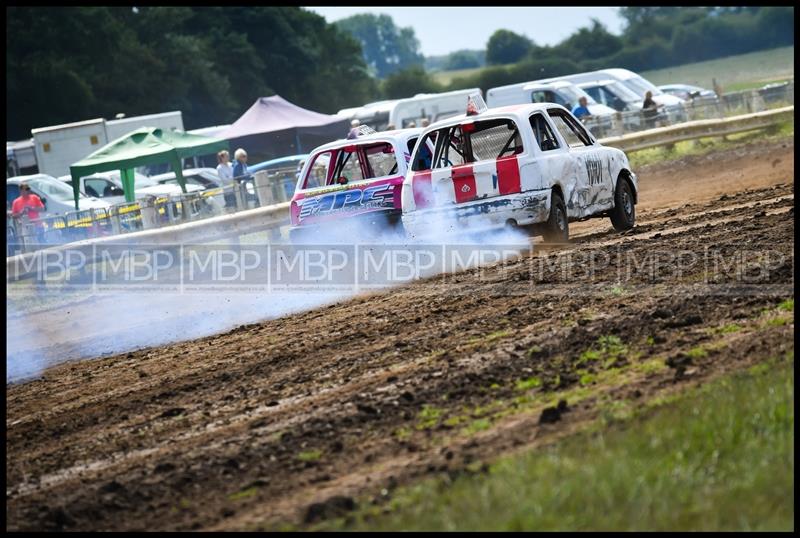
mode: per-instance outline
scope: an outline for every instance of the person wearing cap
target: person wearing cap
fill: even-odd
[[[358,134],[358,129],[360,126],[360,121],[357,119],[353,119],[351,122],[351,128],[346,138],[349,139],[353,139],[357,138]]]

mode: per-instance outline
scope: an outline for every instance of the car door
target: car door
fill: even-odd
[[[594,139],[572,115],[564,109],[552,108],[547,111],[551,122],[568,148],[568,153],[574,169],[576,182],[574,189],[567,196],[566,202],[569,214],[579,217],[587,216],[613,207],[613,200],[612,181],[608,153],[595,143]]]

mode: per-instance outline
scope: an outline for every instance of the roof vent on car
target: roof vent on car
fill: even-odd
[[[361,125],[356,131],[357,136],[362,137],[360,136],[365,136],[375,134],[378,132],[372,128],[368,125]]]
[[[488,108],[482,97],[480,92],[473,92],[468,95],[466,115],[470,116],[473,115],[477,115],[484,111],[488,109]]]

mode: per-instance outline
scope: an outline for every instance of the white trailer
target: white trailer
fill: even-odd
[[[39,172],[57,177],[68,174],[70,165],[82,159],[108,143],[140,127],[156,127],[164,129],[183,129],[182,115],[180,110],[161,114],[146,115],[107,121],[103,118],[41,128],[32,129],[35,155]]]

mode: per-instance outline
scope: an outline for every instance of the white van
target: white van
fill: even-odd
[[[580,98],[584,96],[587,100],[587,107],[593,116],[610,116],[614,114],[614,110],[603,104],[598,103],[592,96],[575,85],[567,81],[559,81],[544,83],[535,81],[492,88],[487,91],[487,106],[491,108],[515,104],[527,104],[535,102],[541,103],[550,102],[559,104],[570,110],[577,106]]]

